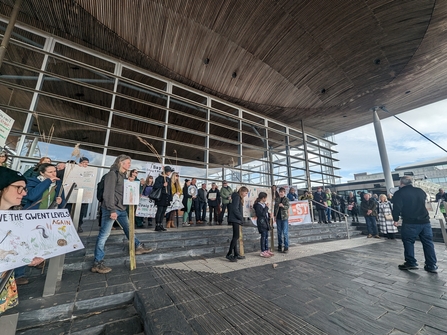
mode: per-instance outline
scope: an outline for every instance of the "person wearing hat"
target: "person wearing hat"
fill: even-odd
[[[157,189],[161,189],[161,195],[159,199],[154,201],[156,206],[157,206],[157,210],[155,220],[156,224],[155,231],[167,231],[163,226],[163,219],[165,215],[167,208],[172,200],[172,190],[170,175],[174,170],[169,166],[165,166],[162,173],[157,177],[154,183],[153,191],[154,193]]]
[[[5,167],[7,166],[7,162],[8,156],[6,151],[1,151],[0,154],[0,165],[1,167]]]
[[[11,210],[20,209],[22,198],[27,195],[26,183],[26,179],[20,172],[4,167],[0,167],[0,210]],[[0,273],[0,279],[4,276],[9,278],[5,287],[0,293],[0,296],[7,298],[0,300],[0,314],[6,310],[15,306],[18,304],[17,295],[17,290],[16,285],[28,284],[28,280],[25,276],[25,267],[19,267],[17,273],[14,271],[7,271],[4,273]],[[29,265],[31,266],[35,266],[43,262],[45,259],[36,256]]]

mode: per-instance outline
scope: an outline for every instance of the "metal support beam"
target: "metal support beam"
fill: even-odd
[[[7,49],[12,32],[16,22],[17,16],[19,12],[22,1],[23,0],[16,0],[16,1],[13,8],[10,19],[3,38],[2,42],[0,46],[0,68],[1,68],[3,61],[4,57],[6,54]]]
[[[380,120],[378,116],[376,107],[373,110],[373,120],[376,137],[380,156],[381,160],[382,167],[385,179],[387,194],[394,186],[392,176],[386,148]]]

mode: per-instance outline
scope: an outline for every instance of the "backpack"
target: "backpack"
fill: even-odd
[[[99,183],[97,183],[96,196],[97,200],[100,202],[102,202],[104,200],[103,195],[104,195],[105,177],[108,174],[104,174],[106,175],[103,175]],[[118,177],[118,171],[115,171],[117,175],[117,179]]]
[[[105,175],[103,175],[99,183],[97,183],[96,193],[96,197],[99,202],[102,202],[103,200],[104,191],[105,179]]]

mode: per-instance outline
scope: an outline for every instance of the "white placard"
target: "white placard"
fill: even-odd
[[[13,119],[0,109],[0,147],[4,147],[8,136],[13,125],[14,121],[14,119]]]
[[[137,205],[139,204],[140,188],[140,183],[137,179],[137,181],[130,181],[126,179],[125,178],[124,183],[123,204],[126,205]]]
[[[60,210],[39,210],[17,211],[0,211],[0,273],[4,271],[30,264],[34,257],[41,257],[47,259],[84,248],[73,224],[69,213],[67,209]]]
[[[64,191],[67,196],[69,191],[72,184],[76,183],[77,187],[73,191],[69,199],[68,198],[68,203],[75,203],[77,196],[77,189],[84,189],[82,203],[92,203],[95,193],[96,189],[97,167],[82,167],[75,164],[66,164],[63,183]]]
[[[162,165],[158,163],[147,163],[145,168],[146,172],[146,176],[153,176],[154,180],[161,174],[162,170]],[[180,166],[166,164],[165,166],[170,166],[176,172],[180,174]]]
[[[183,197],[183,195],[174,194],[173,196],[173,200],[171,202],[170,206],[167,207],[166,213],[176,210],[182,209],[184,207],[182,203]]]
[[[155,213],[156,215],[157,208],[155,204],[152,200],[147,197],[140,197],[140,200],[135,213],[135,216],[140,217],[148,217],[155,218]]]

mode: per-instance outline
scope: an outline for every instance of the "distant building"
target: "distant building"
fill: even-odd
[[[396,167],[392,174],[394,185],[398,187],[400,177],[407,175],[413,176],[416,181],[424,181],[424,184],[429,185],[432,190],[443,188],[447,189],[447,157],[426,161],[413,164]],[[350,191],[366,191],[377,194],[382,193],[386,194],[390,192],[386,191],[386,187],[383,173],[378,173],[370,174],[363,172],[364,173],[353,174],[355,179],[342,184],[332,185],[332,188],[335,188],[339,194],[346,195]]]

